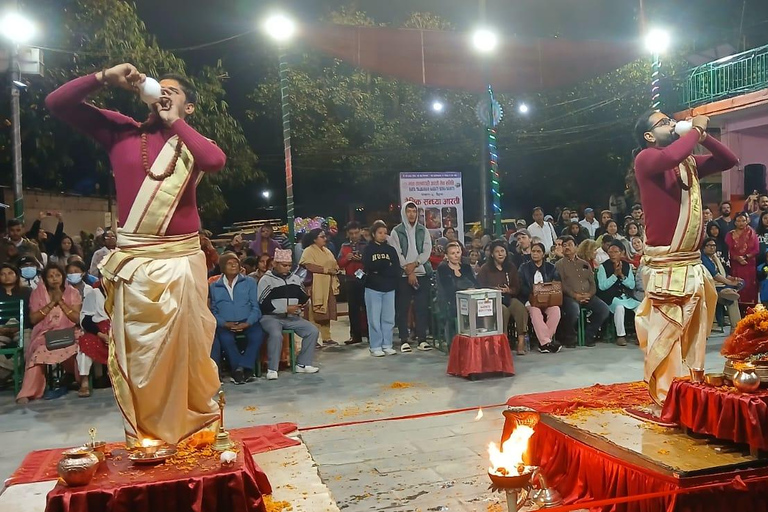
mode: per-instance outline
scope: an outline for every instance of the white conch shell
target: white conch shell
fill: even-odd
[[[152,77],[146,77],[144,81],[139,86],[140,99],[148,105],[151,105],[158,102],[161,96],[162,89],[160,83]]]

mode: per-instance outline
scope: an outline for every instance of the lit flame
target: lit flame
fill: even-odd
[[[144,448],[160,446],[161,442],[157,440],[149,439],[146,438],[141,441],[141,446]]]
[[[484,414],[483,413],[482,408],[479,408],[477,414],[475,418],[475,421],[482,419]]]
[[[519,472],[517,468],[524,465],[523,459],[523,455],[527,450],[528,446],[528,442],[534,431],[530,427],[523,425],[518,425],[514,430],[508,440],[503,443],[501,452],[495,443],[491,442],[488,447],[488,451],[491,465],[488,472],[502,474],[497,470],[504,468],[508,473]]]

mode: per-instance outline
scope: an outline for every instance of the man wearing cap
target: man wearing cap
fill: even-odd
[[[584,211],[585,218],[580,221],[580,225],[586,229],[591,239],[595,239],[596,233],[600,227],[600,223],[595,217],[594,210],[588,206]]]
[[[310,298],[302,286],[302,278],[291,272],[292,264],[292,255],[290,249],[276,249],[274,253],[273,268],[262,276],[258,284],[258,297],[262,313],[261,324],[267,335],[268,357],[268,365],[267,380],[274,380],[278,379],[278,369],[283,346],[282,330],[293,330],[302,340],[301,349],[298,355],[295,369],[296,373],[317,373],[319,368],[312,366],[316,344],[319,336],[319,330],[315,325],[302,317],[302,311]]]
[[[46,98],[46,105],[52,114],[95,140],[108,154],[115,180],[120,227],[117,231],[117,248],[105,256],[99,266],[107,296],[105,308],[112,321],[109,368],[114,393],[124,420],[127,445],[132,448],[146,440],[161,440],[172,445],[205,428],[216,429],[220,413],[214,397],[220,386],[216,365],[210,357],[216,322],[208,306],[206,278],[206,257],[202,251],[198,233],[200,222],[196,199],[196,187],[206,172],[217,172],[225,166],[226,156],[216,144],[195,130],[186,120],[196,109],[197,93],[191,81],[181,75],[166,75],[160,79],[161,95],[151,106],[148,118],[142,123],[115,111],[101,109],[87,102],[88,97],[108,88],[120,88],[136,93],[146,84],[146,76],[129,62],[67,82]]]
[[[532,212],[533,222],[527,228],[532,238],[537,238],[544,245],[546,253],[549,253],[555,242],[557,235],[550,221],[546,220],[542,207],[535,207]],[[553,217],[548,216],[550,220]]]
[[[33,290],[37,288],[40,280],[39,272],[41,268],[41,263],[29,254],[18,259],[18,264],[21,277],[20,282],[21,286]]]
[[[519,269],[522,264],[531,260],[531,250],[532,238],[530,232],[526,229],[519,229],[510,240],[510,258],[515,267]]]

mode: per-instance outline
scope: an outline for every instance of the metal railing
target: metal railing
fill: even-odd
[[[682,93],[682,102],[687,108],[759,90],[768,87],[768,45],[766,45],[695,67],[687,72],[684,81]]]

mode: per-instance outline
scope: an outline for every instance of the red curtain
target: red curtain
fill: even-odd
[[[528,451],[532,454],[535,465],[540,465],[548,480],[548,485],[556,487],[563,497],[565,504],[582,503],[590,501],[676,490],[711,483],[723,483],[718,487],[699,492],[597,507],[589,510],[604,512],[720,512],[732,510],[768,510],[768,482],[762,481],[746,485],[742,480],[751,477],[768,475],[768,469],[733,471],[721,474],[682,479],[667,476],[630,464],[573,439],[544,424],[538,423]]]
[[[523,40],[502,35],[499,45],[492,55],[481,56],[472,48],[471,36],[466,33],[431,30],[397,29],[384,27],[361,27],[337,25],[309,25],[302,28],[302,37],[311,47],[355,66],[380,74],[422,85],[478,92],[484,90],[490,82],[497,92],[534,92],[571,85],[612,71],[638,58],[641,54],[640,42],[592,41],[571,41],[559,39]]]
[[[768,450],[768,392],[764,391],[758,393],[746,394],[732,391],[733,388],[717,388],[681,380],[677,380],[672,383],[662,411],[662,421],[680,424],[699,434],[708,434],[720,439],[749,444],[753,448]]]

